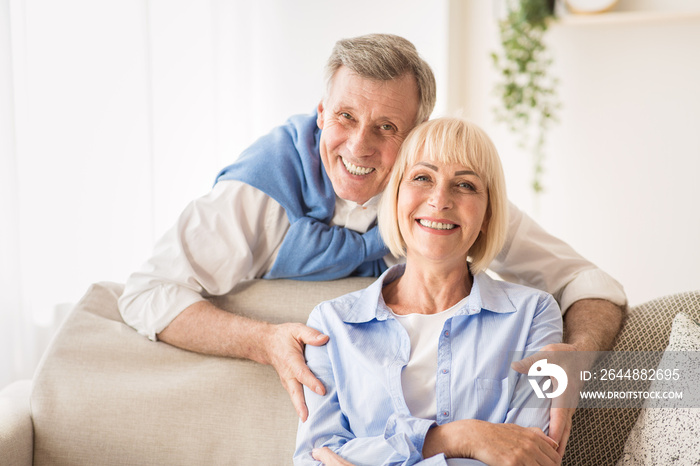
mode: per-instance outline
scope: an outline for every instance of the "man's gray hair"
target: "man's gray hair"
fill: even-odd
[[[431,68],[419,55],[414,45],[409,41],[399,36],[387,34],[371,34],[352,38],[339,40],[335,45],[326,65],[325,72],[326,92],[330,91],[333,77],[338,69],[343,65],[361,77],[381,81],[387,81],[401,77],[406,73],[411,73],[415,78],[419,94],[419,106],[416,124],[423,122],[430,117],[436,102],[436,82]]]

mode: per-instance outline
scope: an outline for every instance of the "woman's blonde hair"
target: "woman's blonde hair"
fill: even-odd
[[[424,123],[414,128],[403,143],[396,160],[387,186],[382,197],[378,215],[378,223],[382,237],[394,256],[398,257],[406,255],[406,245],[398,227],[397,208],[398,193],[406,171],[421,159],[426,159],[445,164],[455,163],[467,166],[476,172],[484,183],[488,194],[486,217],[486,231],[480,234],[469,251],[470,269],[473,274],[484,271],[503,246],[507,229],[507,200],[504,176],[500,159],[494,144],[485,132],[476,125],[461,118],[438,118]]]

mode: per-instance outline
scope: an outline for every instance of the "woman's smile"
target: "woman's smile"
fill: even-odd
[[[442,219],[419,218],[416,221],[422,228],[432,234],[448,235],[456,233],[460,227],[456,224],[448,220]]]

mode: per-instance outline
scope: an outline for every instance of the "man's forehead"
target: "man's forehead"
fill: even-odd
[[[371,110],[374,117],[414,121],[418,106],[418,90],[413,76],[407,73],[397,78],[382,81],[362,76],[348,69],[341,67],[334,77],[330,92],[330,104],[350,110],[363,111]]]

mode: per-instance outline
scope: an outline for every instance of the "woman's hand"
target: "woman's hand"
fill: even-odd
[[[355,466],[335,453],[327,447],[322,448],[313,450],[312,453],[313,458],[317,460],[322,462],[326,466]]]
[[[508,466],[523,465],[540,465],[555,466],[561,463],[561,457],[557,452],[558,445],[538,428],[532,427],[526,428],[513,424],[497,424],[476,420],[461,420],[430,429],[426,437],[422,455],[426,458],[442,452],[448,457],[473,458],[490,465],[504,465]]]

